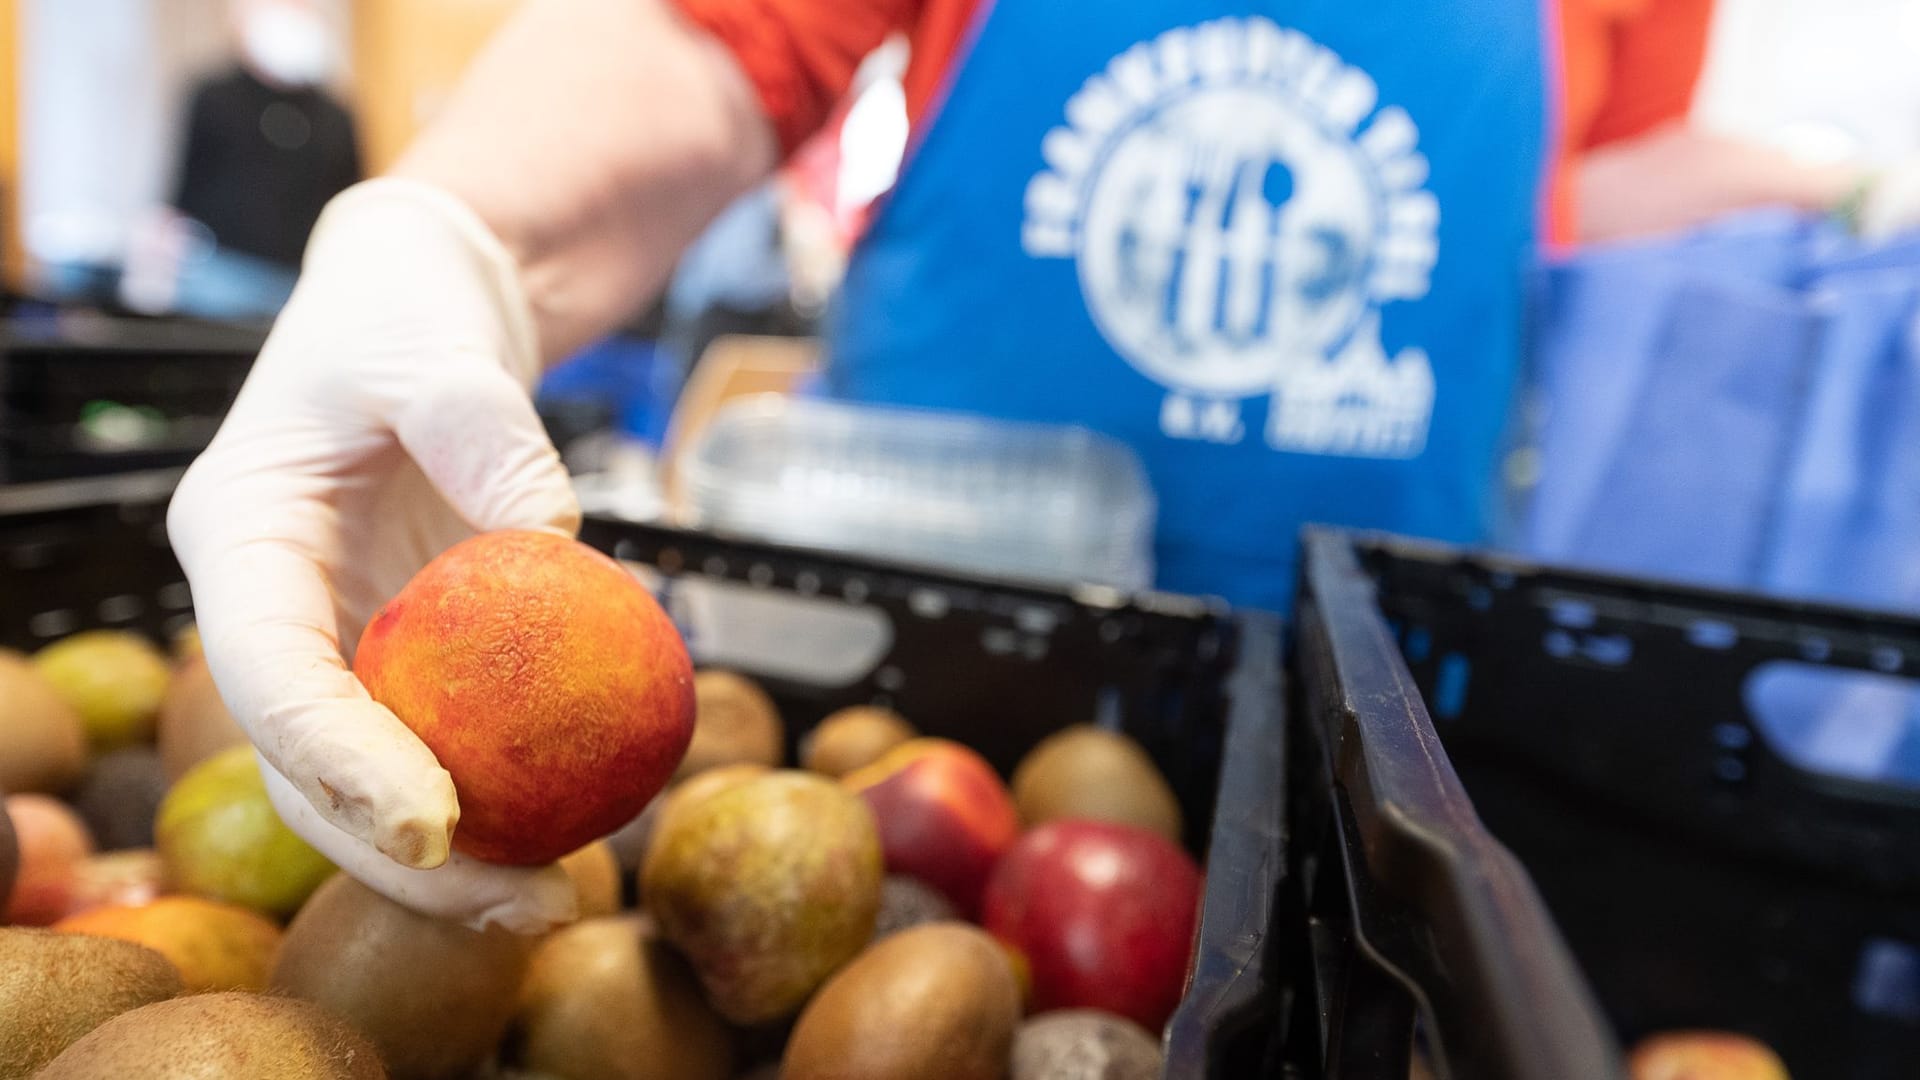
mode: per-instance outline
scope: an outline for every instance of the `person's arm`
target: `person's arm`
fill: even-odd
[[[781,156],[823,123],[867,52],[919,16],[922,0],[880,0],[827,4],[814,0],[539,0],[513,19],[476,62],[445,111],[393,169],[393,175],[425,182],[452,193],[476,212],[517,261],[549,361],[615,327],[662,287],[679,252],[730,202],[768,174]]]
[[[546,361],[561,357],[607,331],[659,290],[680,251],[720,209],[768,172],[776,160],[775,137],[733,55],[661,0],[537,0],[512,19],[475,64],[444,111],[391,172],[447,191],[473,209],[517,263]]]
[[[685,243],[724,205],[769,170],[779,152],[821,119],[841,68],[850,76],[861,40],[832,31],[845,8],[812,0],[705,0],[707,20],[684,19],[663,0],[528,0],[472,69],[448,107],[390,175],[353,186],[330,202],[307,245],[299,281],[216,438],[182,478],[169,511],[169,534],[191,587],[207,659],[225,701],[257,747],[270,796],[291,827],[351,875],[398,902],[443,917],[534,931],[570,917],[573,890],[560,869],[490,866],[450,850],[461,808],[450,776],[393,713],[371,698],[346,664],[369,617],[433,556],[473,532],[514,528],[573,534],[580,514],[570,481],[528,397],[542,366],[606,331],[654,294]],[[910,0],[860,0],[881,10]]]
[[[1617,141],[1587,153],[1580,163],[1577,182],[1578,236],[1582,241],[1605,241],[1685,229],[1737,210],[1777,205],[1819,214],[1835,209],[1866,182],[1863,170],[1851,165],[1809,163],[1778,149],[1674,123],[1635,137]]]
[[[1829,212],[1863,189],[1866,171],[1855,165],[1809,163],[1773,147],[1697,128],[1688,119],[1706,51],[1714,8],[1713,0],[1652,0],[1629,18],[1614,17],[1606,6],[1570,0],[1564,6],[1568,77],[1573,82],[1569,137],[1576,150],[1572,175],[1574,235],[1581,241],[1606,241],[1685,229],[1737,210],[1779,205],[1809,212]]]

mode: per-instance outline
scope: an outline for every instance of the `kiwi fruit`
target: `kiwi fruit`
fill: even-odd
[[[1014,1035],[1010,1080],[1158,1080],[1163,1071],[1163,1054],[1158,1040],[1134,1022],[1106,1012],[1089,1009],[1052,1011],[1023,1022]]]
[[[1001,948],[982,930],[960,922],[919,926],[891,936],[863,952],[825,984],[803,1010],[787,1047],[781,1070],[782,1080],[915,1080],[926,1076],[947,1080],[1002,1080],[1008,1071],[1015,1028],[1020,1020],[1020,994]]]
[[[78,713],[21,653],[0,649],[0,791],[60,794],[67,790],[79,779],[85,767],[87,751],[85,728]]]
[[[688,964],[662,940],[647,917],[632,915],[589,919],[553,933],[536,949],[520,992],[508,1056],[530,1070],[566,1080],[727,1080],[732,1071],[729,1029],[703,998],[698,982]]]
[[[623,900],[623,874],[617,858],[610,844],[605,841],[596,841],[562,858],[559,863],[574,884],[578,898],[578,915],[583,918],[611,915],[621,911]]]
[[[497,928],[482,932],[414,912],[377,894],[345,874],[336,875],[314,893],[287,928],[269,986],[273,991],[315,1002],[342,1016],[373,1043],[395,1080],[433,1080],[467,1076],[495,1049],[508,1023],[534,941]]]
[[[672,779],[679,780],[718,766],[751,763],[771,768],[780,765],[784,751],[784,729],[778,710],[769,696],[755,682],[730,671],[710,669],[695,673],[696,721],[691,743]]]
[[[939,891],[913,877],[891,873],[882,883],[880,906],[874,933],[875,941],[915,926],[958,919],[958,913],[950,901]]]
[[[204,659],[197,656],[181,663],[160,704],[156,725],[157,745],[168,780],[176,780],[197,765],[226,749],[247,742],[247,736],[226,707]]]
[[[128,942],[28,928],[0,928],[0,1080],[24,1080],[89,1032],[121,1013],[172,998],[183,991],[178,969],[156,951]],[[138,1070],[99,1076],[146,1076]]]
[[[1075,725],[1055,733],[1036,745],[1018,765],[1011,783],[1014,800],[1024,825],[1030,828],[1056,819],[1070,818],[1099,820],[1145,828],[1177,844],[1182,841],[1182,819],[1179,804],[1163,775],[1145,750],[1128,736],[1090,725]]]
[[[157,752],[149,747],[129,747],[100,756],[92,764],[68,800],[92,832],[98,851],[111,851],[154,846],[154,825],[160,805],[171,785]]]
[[[254,1080],[382,1080],[386,1076],[375,1049],[343,1020],[308,1002],[246,993],[226,992],[193,995],[150,1005],[116,1016],[70,1046],[40,1073],[37,1080],[101,1080],[134,1076],[145,1080],[203,1080],[214,1077]]]
[[[903,718],[892,710],[875,706],[851,706],[829,715],[802,740],[800,754],[803,767],[830,777],[838,778],[874,762],[891,749],[918,736],[918,732]]]

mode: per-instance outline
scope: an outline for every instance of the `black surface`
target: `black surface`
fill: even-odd
[[[316,87],[273,87],[239,66],[209,76],[195,87],[189,105],[172,205],[207,226],[220,246],[272,261],[290,271],[297,268],[308,237],[329,198],[361,179],[361,160],[352,117],[327,91]]]
[[[0,324],[0,482],[29,483],[183,466],[208,443],[239,389],[265,336],[261,329],[182,321],[63,316],[51,319],[19,319]],[[146,410],[165,424],[155,437],[133,447],[113,448],[89,442],[80,424],[89,403],[104,401]]]
[[[1203,845],[1221,754],[1226,706],[1223,687],[1234,657],[1234,626],[1223,608],[1182,597],[1094,590],[1079,596],[1054,588],[1013,584],[656,525],[590,517],[580,538],[617,557],[686,574],[829,598],[847,598],[885,615],[893,639],[885,657],[866,675],[844,686],[812,685],[749,669],[779,702],[793,738],[842,706],[873,702],[894,706],[924,732],[966,742],[1007,776],[1036,742],[1063,726],[1111,718],[1145,747],[1169,774],[1189,826],[1189,846]]]
[[[1396,1079],[1407,1076],[1409,1037],[1417,1017],[1441,1077],[1558,1080],[1621,1076],[1617,1050],[1582,977],[1519,863],[1486,833],[1440,745],[1426,710],[1376,603],[1374,589],[1343,534],[1313,531],[1305,539],[1292,670],[1294,732],[1289,833],[1297,879],[1276,924],[1286,971],[1312,970],[1286,1015],[1285,1056],[1290,1075]]]
[[[1255,1076],[1276,993],[1263,944],[1283,858],[1278,835],[1282,744],[1277,679],[1279,633],[1269,622],[1238,623],[1217,607],[1177,597],[1065,591],[943,574],[660,527],[590,518],[582,538],[618,557],[673,572],[848,600],[882,611],[893,625],[893,646],[867,676],[840,688],[762,677],[795,736],[839,706],[875,700],[899,707],[923,732],[965,740],[1007,771],[1032,742],[1065,725],[1108,718],[1150,748],[1184,806],[1195,852],[1212,851],[1196,979],[1175,1020],[1169,1077],[1238,1079]],[[0,490],[0,644],[29,650],[78,629],[115,625],[164,637],[188,617],[189,597],[164,539],[164,501],[172,475]],[[1218,789],[1234,800],[1209,830]],[[1248,664],[1234,666],[1246,648],[1257,650]],[[1234,748],[1223,776],[1222,746]],[[1023,646],[1005,649],[1011,633]]]
[[[1920,657],[1920,627],[1907,620],[1562,573],[1405,543],[1320,532],[1308,537],[1296,627],[1283,667],[1278,628],[1188,598],[1029,586],[634,523],[589,519],[585,540],[682,582],[691,576],[860,605],[887,618],[892,644],[870,672],[840,687],[762,676],[796,736],[831,710],[861,701],[896,705],[925,731],[970,742],[1004,770],[1044,734],[1073,722],[1113,722],[1153,752],[1188,811],[1190,847],[1210,857],[1194,980],[1168,1031],[1169,1078],[1402,1078],[1417,1040],[1441,1077],[1546,1080],[1618,1077],[1620,1034],[1702,1025],[1754,1032],[1786,1053],[1797,1077],[1873,1080],[1918,1076],[1914,1022],[1854,1009],[1850,990],[1866,940],[1920,941],[1913,875],[1916,838],[1912,798],[1803,775],[1770,758],[1762,739],[1743,744],[1743,780],[1718,780],[1727,724],[1747,724],[1736,688],[1763,656],[1804,655],[1815,636],[1836,665],[1882,669]],[[86,626],[121,625],[164,636],[188,615],[189,598],[164,541],[165,476],[0,491],[0,643],[25,648]],[[1631,662],[1599,665],[1580,649],[1555,657],[1543,644],[1570,602],[1595,609],[1588,631],[1630,638]],[[1458,710],[1436,707],[1449,663],[1469,669]],[[1731,645],[1694,644],[1702,618],[1733,626]]]
[[[1920,948],[1920,793],[1805,773],[1779,756],[1756,727],[1742,699],[1747,677],[1760,665],[1780,660],[1895,675],[1920,671],[1920,620],[1572,572],[1383,538],[1368,538],[1357,546],[1386,615],[1395,623],[1419,692],[1436,705],[1438,731],[1482,818],[1525,863],[1615,1026],[1629,1042],[1656,1031],[1700,1027],[1748,1032],[1779,1050],[1796,1079],[1890,1080],[1920,1076],[1920,968],[1896,976],[1871,1010],[1855,1004],[1855,989],[1875,948]]]

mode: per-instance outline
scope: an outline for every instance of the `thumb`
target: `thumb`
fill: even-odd
[[[495,924],[520,935],[541,933],[577,917],[578,894],[570,878],[556,864],[541,868],[494,866],[455,853],[445,865],[433,870],[412,869],[398,864],[327,822],[287,778],[262,758],[261,767],[271,801],[288,826],[334,864],[372,890],[405,907],[427,915],[462,922],[479,931]]]
[[[446,860],[459,808],[451,779],[426,746],[388,710],[374,701],[343,664],[335,635],[332,599],[322,571],[298,545],[273,538],[234,543],[201,535],[219,508],[204,503],[208,489],[192,473],[177,492],[170,518],[176,546],[193,587],[206,656],[217,685],[235,717],[273,768],[294,781],[319,814],[396,860],[418,867],[433,867]],[[276,504],[275,511],[286,518],[301,513],[298,504]]]

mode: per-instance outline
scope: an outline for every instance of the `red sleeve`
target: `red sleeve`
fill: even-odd
[[[1638,17],[1612,27],[1610,66],[1604,97],[1585,134],[1586,149],[1646,132],[1665,123],[1686,117],[1704,60],[1714,0],[1655,0]]]
[[[1714,0],[1562,0],[1557,4],[1560,69],[1560,129],[1549,193],[1549,227],[1552,240],[1569,243],[1574,235],[1575,205],[1574,174],[1580,155],[1600,144],[1640,134],[1665,122],[1682,118],[1688,111],[1703,60]]]
[[[769,120],[773,123],[784,153],[791,152],[824,123],[847,88],[860,61],[891,33],[916,26],[924,0],[671,0],[690,21],[708,31],[735,55],[757,92]]]

